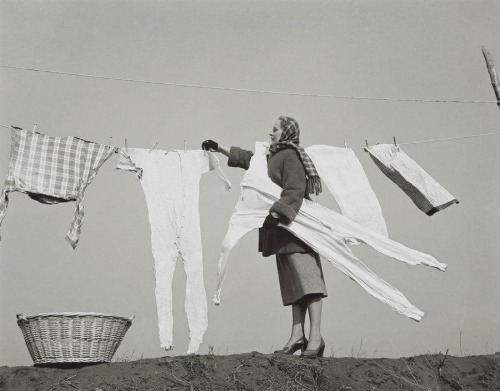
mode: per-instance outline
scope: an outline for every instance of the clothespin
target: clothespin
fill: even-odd
[[[125,145],[126,153],[128,153],[128,146],[127,139],[125,139]]]
[[[394,146],[398,147],[397,146],[397,144],[395,136],[393,136]]]
[[[159,142],[155,142],[153,146],[151,148],[149,152],[150,154],[152,151],[158,143]]]
[[[365,152],[368,152],[369,144],[368,146],[368,142],[365,138],[365,141],[366,147],[364,148]]]
[[[186,140],[184,140],[184,152],[186,152]]]
[[[108,147],[112,147],[111,146],[112,137],[110,135],[108,142]]]
[[[344,141],[344,145],[347,150],[347,145],[346,141]]]
[[[33,132],[35,132],[36,131],[37,123],[34,123]]]

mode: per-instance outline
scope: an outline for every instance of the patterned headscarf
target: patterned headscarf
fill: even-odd
[[[303,148],[299,146],[300,140],[300,129],[296,120],[290,117],[281,116],[277,119],[280,121],[280,127],[282,131],[281,137],[277,143],[272,145],[269,149],[272,156],[279,151],[284,149],[291,148],[296,151],[304,167],[307,178],[307,189],[309,194],[315,193],[317,196],[322,190],[321,181],[318,173],[312,161]]]

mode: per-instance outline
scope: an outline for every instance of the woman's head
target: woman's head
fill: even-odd
[[[290,117],[284,116],[280,116],[274,124],[273,131],[270,135],[271,137],[271,141],[273,145],[279,142],[290,142],[296,145],[299,145],[300,137],[300,129],[297,121]]]
[[[290,117],[284,116],[280,116],[273,127],[273,133],[270,134],[272,143],[269,149],[271,157],[276,153],[283,149],[293,148],[296,151],[305,169],[307,185],[307,193],[315,193],[317,196],[322,190],[320,177],[312,161],[303,148],[299,146],[300,140],[300,129],[296,120]]]

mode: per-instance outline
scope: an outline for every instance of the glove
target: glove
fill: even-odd
[[[212,140],[205,140],[202,144],[202,149],[205,150],[209,151],[212,150],[217,151],[218,149],[218,143]]]
[[[265,219],[263,224],[263,228],[267,228],[269,229],[274,228],[278,225],[279,221],[280,220],[276,218],[269,214]]]

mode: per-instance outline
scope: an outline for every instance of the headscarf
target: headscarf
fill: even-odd
[[[317,196],[322,190],[321,181],[318,173],[312,161],[303,148],[299,146],[300,140],[300,129],[296,120],[290,117],[281,116],[277,119],[280,121],[280,127],[282,130],[281,136],[278,142],[270,146],[269,151],[272,155],[281,150],[289,148],[294,149],[297,153],[305,169],[307,180],[307,190],[309,194],[315,193]]]

